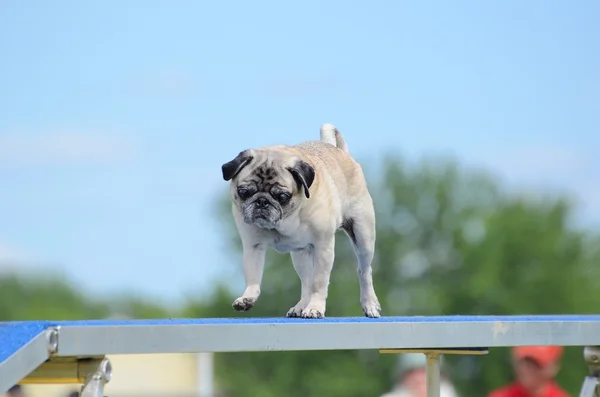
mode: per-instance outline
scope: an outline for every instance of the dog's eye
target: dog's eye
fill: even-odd
[[[246,199],[252,195],[250,190],[246,189],[246,188],[241,187],[237,189],[237,192],[241,199]]]
[[[276,196],[277,198],[277,199],[280,203],[284,203],[288,201],[290,199],[290,195],[287,193],[280,193]]]

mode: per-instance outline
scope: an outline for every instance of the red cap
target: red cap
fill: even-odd
[[[559,346],[519,346],[513,348],[513,356],[517,359],[522,359],[529,358],[537,362],[542,366],[546,366],[550,364],[556,363],[561,357],[563,353],[563,347]]]

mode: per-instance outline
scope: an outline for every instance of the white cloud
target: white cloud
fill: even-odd
[[[88,164],[107,163],[130,158],[134,153],[134,146],[131,141],[119,135],[104,133],[82,133],[58,132],[52,133],[35,135],[29,134],[8,134],[0,135],[0,165],[36,165],[59,164]]]
[[[0,276],[8,274],[14,275],[38,277],[40,273],[49,271],[55,274],[58,274],[64,270],[62,267],[47,261],[43,261],[38,257],[4,240],[5,241],[0,241]]]
[[[589,147],[572,145],[568,146],[548,145],[507,148],[504,147],[481,151],[476,158],[475,163],[486,166],[498,173],[530,198],[544,198],[550,193],[557,193],[575,200],[578,207],[581,218],[595,222],[600,221],[600,190],[596,171],[600,166],[600,162]]]
[[[18,248],[11,245],[5,242],[0,241],[0,264],[5,263],[12,263],[10,264],[25,262],[30,261],[32,258],[27,254],[23,251]]]
[[[536,179],[550,176],[554,178],[567,176],[571,173],[580,170],[584,170],[590,166],[590,157],[588,152],[581,147],[537,146],[533,147],[497,148],[486,150],[480,154],[483,155],[481,159],[482,163],[508,176],[517,176],[520,178],[531,178]]]
[[[582,207],[582,210],[591,217],[593,222],[600,222],[600,187],[598,187],[597,183],[592,183],[580,186],[577,186],[574,190],[578,193],[579,203]]]
[[[180,98],[192,96],[198,96],[213,100],[227,98],[231,96],[264,95],[271,97],[295,98],[300,97],[330,95],[342,95],[348,86],[336,76],[325,75],[307,76],[290,76],[283,74],[279,76],[270,76],[266,79],[256,79],[249,75],[230,76],[224,79],[213,76],[199,75],[193,71],[179,67],[153,71],[128,77],[118,84],[119,95],[147,96],[153,96],[161,98]]]

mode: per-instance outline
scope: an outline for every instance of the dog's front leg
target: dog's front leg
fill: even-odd
[[[246,287],[241,297],[237,298],[232,305],[235,310],[240,311],[248,311],[254,306],[260,294],[260,287],[264,269],[266,250],[266,246],[255,244],[244,244],[243,249],[243,267]]]
[[[309,302],[311,297],[312,281],[312,277],[314,261],[314,251],[312,245],[311,247],[298,251],[291,252],[292,263],[300,279],[301,285],[301,299],[294,307],[290,308],[286,315],[288,317],[300,317],[303,310],[305,309]]]
[[[310,299],[308,305],[302,310],[301,317],[308,318],[323,318],[325,315],[326,303],[331,272],[333,267],[335,252],[334,253],[335,235],[315,243],[313,251],[313,267],[312,278],[310,286]]]

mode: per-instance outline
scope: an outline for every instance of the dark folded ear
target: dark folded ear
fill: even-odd
[[[307,163],[301,160],[300,160],[292,167],[287,168],[292,174],[299,187],[303,187],[305,194],[306,198],[310,197],[309,189],[313,182],[315,177],[315,172],[313,167]]]
[[[253,157],[248,149],[241,152],[232,160],[222,165],[222,172],[224,180],[228,181],[235,177],[242,169],[252,161]]]

